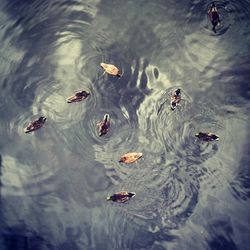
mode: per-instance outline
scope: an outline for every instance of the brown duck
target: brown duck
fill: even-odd
[[[119,69],[115,66],[111,64],[102,63],[100,64],[104,71],[105,72],[109,74],[117,77],[121,77],[121,74]]]
[[[172,110],[174,110],[179,103],[180,103],[181,99],[181,91],[182,90],[178,89],[176,90],[175,90],[171,97],[170,105]]]
[[[112,195],[107,197],[107,200],[112,200],[110,201],[116,202],[123,203],[134,197],[137,194],[133,192],[121,191],[119,192],[118,192]]]
[[[66,100],[68,103],[79,102],[87,98],[90,94],[89,92],[82,90],[84,91],[79,91],[77,92],[73,95],[67,98]]]
[[[105,135],[108,131],[110,127],[111,122],[109,114],[105,114],[103,120],[101,121],[97,124],[98,128],[98,132],[99,136]]]
[[[24,130],[25,133],[28,133],[36,130],[41,128],[44,124],[46,120],[46,118],[42,116],[41,117],[37,119],[34,121],[30,122],[26,128]]]
[[[133,152],[129,152],[131,153],[127,153],[123,155],[122,155],[119,161],[119,162],[129,164],[129,163],[133,163],[137,160],[142,157],[143,154],[141,153]]]
[[[219,140],[219,136],[216,135],[212,133],[202,132],[198,132],[200,133],[195,134],[196,137],[203,141],[208,141],[206,142],[211,141],[216,141],[214,140],[218,141]]]
[[[213,28],[212,28],[215,33],[216,33],[216,26],[220,25],[220,20],[219,13],[216,6],[214,2],[213,2],[211,6],[209,7],[208,12],[208,16],[213,26]]]

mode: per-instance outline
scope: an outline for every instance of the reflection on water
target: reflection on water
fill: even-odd
[[[249,152],[248,134],[249,94],[249,17],[250,1],[215,1],[223,22],[215,35],[206,14],[209,1],[129,1],[123,2],[106,0],[94,1],[80,0],[60,1],[38,0],[31,2],[2,0],[0,4],[0,54],[1,58],[0,105],[0,139],[1,229],[0,249],[219,249],[246,249],[249,244]],[[125,204],[106,203],[105,196],[121,190],[136,192],[136,197]],[[25,134],[23,129],[30,120],[41,115],[48,117],[46,124],[34,133]],[[111,63],[120,68],[123,74],[120,79],[104,74],[100,66],[101,62]],[[200,131],[209,131],[220,135],[220,142],[206,143],[197,140],[194,135]],[[111,128],[104,137],[98,137],[97,124],[107,112],[111,118]],[[133,164],[119,164],[120,155],[134,151],[143,153],[143,158]],[[66,98],[81,89],[90,92],[90,96],[81,103],[67,104]],[[169,104],[170,95],[177,87],[182,90],[182,104],[172,111]]]

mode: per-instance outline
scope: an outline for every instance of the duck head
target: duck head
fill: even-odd
[[[113,196],[109,196],[105,199],[109,200],[112,200]]]
[[[100,62],[100,66],[105,70],[107,69],[108,65],[107,64],[102,62],[101,64]]]
[[[104,122],[108,122],[110,119],[110,118],[109,114],[105,114],[104,117]]]
[[[133,192],[129,192],[128,194],[129,198],[131,198],[135,196],[137,194]]]
[[[171,102],[171,110],[175,110],[176,106],[177,106],[176,102]]]
[[[198,137],[199,139],[201,132],[197,133],[196,132],[195,137]]]
[[[178,88],[175,92],[175,93],[177,96],[181,94],[181,90]]]
[[[84,91],[78,91],[76,94],[76,96],[83,97],[87,97],[91,94],[89,92],[82,90]]]
[[[88,96],[91,94],[87,91],[82,91],[83,96],[87,97]]]
[[[41,116],[38,120],[40,123],[44,123],[46,121],[46,117]]]
[[[219,140],[219,136],[215,135],[216,134],[211,134],[210,137],[211,141],[215,140],[218,141]]]

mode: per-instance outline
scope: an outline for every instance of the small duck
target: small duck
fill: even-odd
[[[118,192],[112,195],[113,196],[109,196],[108,195],[107,200],[112,200],[114,202],[124,203],[125,202],[132,198],[137,194],[133,192],[121,191],[119,192]]]
[[[24,129],[24,132],[27,133],[34,131],[42,127],[44,124],[46,120],[46,118],[42,116],[41,117],[34,121],[30,122],[28,126]]]
[[[109,74],[117,77],[121,77],[121,74],[119,69],[115,66],[111,64],[102,63],[100,64],[104,71],[105,72]]]
[[[215,29],[217,25],[220,25],[220,19],[219,14],[214,2],[213,2],[211,6],[209,7],[208,14],[209,19],[213,26],[213,30],[216,34],[216,29]]]
[[[202,132],[200,132],[194,135],[200,139],[200,140],[207,141],[207,142],[210,141],[216,141],[214,140],[218,141],[219,140],[219,136],[216,135],[212,133]]]
[[[142,157],[143,154],[142,153],[132,152],[131,153],[127,153],[122,156],[121,157],[119,161],[119,162],[129,164],[129,163],[133,163],[137,160]]]
[[[170,104],[171,110],[174,110],[179,103],[180,103],[181,99],[181,90],[178,88],[179,89],[175,90],[176,91],[172,94]]]
[[[109,114],[105,114],[103,120],[101,121],[97,124],[98,128],[98,132],[99,136],[105,135],[108,131],[111,123]]]
[[[89,92],[82,90],[83,91],[79,91],[75,93],[75,94],[71,96],[66,99],[67,103],[79,102],[87,98],[90,94]]]

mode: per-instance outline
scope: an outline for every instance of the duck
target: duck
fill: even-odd
[[[120,71],[116,66],[111,64],[107,64],[102,62],[101,64],[100,64],[102,68],[104,71],[104,73],[108,73],[109,74],[117,77],[121,77],[121,75]]]
[[[179,89],[175,90],[171,97],[170,105],[171,109],[171,110],[175,110],[176,106],[180,103],[181,99],[181,90],[178,88]]]
[[[46,120],[46,117],[40,116],[42,117],[40,117],[37,119],[29,123],[27,127],[24,130],[25,133],[28,133],[36,130],[41,128],[44,124]]]
[[[74,95],[71,96],[66,99],[67,103],[79,102],[87,98],[90,94],[89,92],[82,90],[81,91],[77,91]]]
[[[105,135],[108,131],[110,127],[111,121],[109,114],[105,114],[103,120],[101,121],[97,124],[98,128],[98,132],[99,136]]]
[[[216,135],[212,133],[204,132],[198,132],[200,133],[196,133],[195,136],[201,140],[204,141],[208,141],[206,142],[211,141],[217,141],[219,140],[219,136]]]
[[[129,152],[131,153],[127,153],[123,155],[122,155],[119,161],[121,163],[127,163],[125,164],[133,163],[138,160],[138,159],[142,157],[143,154],[141,153],[133,152]]]
[[[215,34],[216,32],[216,26],[220,25],[220,20],[219,13],[216,6],[214,2],[213,2],[209,8],[208,11],[208,16],[213,26],[212,30],[213,30]]]
[[[123,203],[129,200],[134,197],[135,197],[136,193],[134,192],[121,191],[119,192],[118,192],[112,195],[107,197],[107,200],[110,200],[114,202]]]

